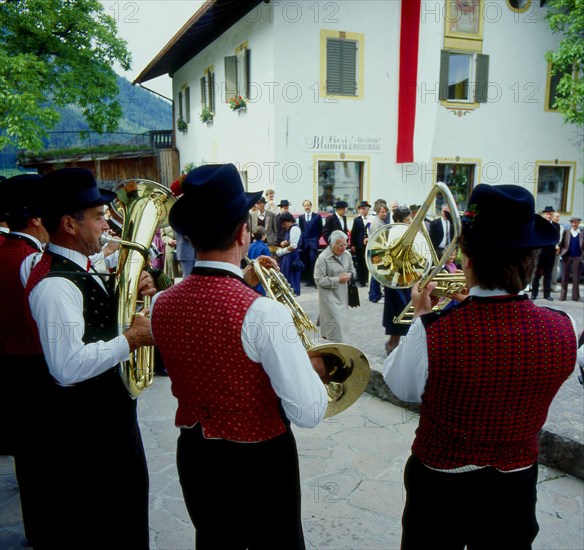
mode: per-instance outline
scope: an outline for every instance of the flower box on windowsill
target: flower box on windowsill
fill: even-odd
[[[200,120],[205,123],[210,124],[213,122],[214,113],[206,109],[205,109],[201,112],[200,116]]]
[[[188,125],[186,121],[184,119],[180,118],[178,118],[177,121],[177,130],[181,132],[186,133],[188,129]]]
[[[246,110],[247,100],[241,96],[234,96],[227,101],[232,111],[244,111]]]

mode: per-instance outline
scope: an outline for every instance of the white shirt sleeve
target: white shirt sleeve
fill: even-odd
[[[384,380],[394,394],[400,399],[407,402],[421,402],[428,374],[428,357],[426,331],[421,321],[418,317],[411,326],[407,335],[401,339],[400,343],[386,359],[383,366],[382,372]]]
[[[301,235],[301,231],[298,225],[293,225],[290,230],[290,244],[289,246],[293,248],[297,248]]]
[[[328,403],[326,388],[313,368],[306,351],[298,335],[289,312],[285,306],[269,298],[257,298],[246,314],[242,327],[241,338],[244,350],[252,361],[261,363],[271,382],[273,389],[281,400],[287,418],[296,425],[303,427],[314,427],[323,419]]]
[[[129,355],[129,344],[123,335],[106,342],[102,341],[86,344],[82,340],[85,329],[83,314],[83,297],[81,291],[70,281],[62,277],[53,277],[42,280],[32,291],[29,298],[32,315],[38,326],[42,347],[51,375],[62,385],[71,385],[96,376],[112,368]]]

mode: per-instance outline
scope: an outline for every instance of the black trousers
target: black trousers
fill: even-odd
[[[46,448],[42,423],[46,416],[48,405],[47,399],[54,384],[46,366],[42,355],[12,355],[0,354],[0,378],[2,382],[0,388],[0,454],[14,456],[15,472],[18,483],[25,535],[31,545],[35,544],[37,537],[36,531],[44,515],[40,500],[45,472],[42,455]]]
[[[365,255],[366,247],[356,248],[355,261],[355,268],[357,272],[357,278],[360,285],[363,286],[367,285],[369,274],[366,262]]]
[[[539,284],[540,277],[543,277],[543,290],[544,298],[550,297],[551,292],[552,274],[555,257],[555,247],[541,249],[538,259],[538,261],[531,288],[531,294],[533,297],[537,296],[539,289]]]
[[[301,523],[299,471],[296,444],[291,431],[272,439],[256,443],[240,443],[217,439],[205,439],[199,424],[191,429],[182,429],[177,444],[177,466],[185,502],[196,531],[196,550],[224,548],[232,550],[246,549],[305,549]]]
[[[438,472],[427,467],[415,456],[411,456],[406,465],[404,476],[406,492],[406,502],[402,519],[402,550],[445,548],[450,550],[463,549],[466,545],[469,550],[517,550],[530,549],[539,529],[535,514],[536,500],[537,464],[519,472],[503,473],[491,467],[464,473],[448,473]]]
[[[149,546],[148,506],[149,486],[145,455],[136,415],[136,401],[130,398],[117,371],[113,369],[104,374],[71,387],[56,387],[50,411],[45,412],[42,425],[50,445],[45,451],[44,515],[35,550],[102,550],[110,548],[129,550],[147,550]],[[59,504],[54,502],[58,494]]]

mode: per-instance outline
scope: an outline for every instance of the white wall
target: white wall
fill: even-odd
[[[187,133],[177,132],[177,147],[180,152],[181,167],[192,161],[197,164],[232,162],[242,171],[248,171],[249,190],[263,190],[260,169],[273,160],[273,105],[251,95],[249,108],[244,111],[231,111],[226,102],[224,83],[225,79],[224,57],[235,55],[235,49],[246,41],[251,53],[251,80],[260,82],[271,79],[273,65],[272,28],[267,17],[258,17],[253,11],[234,25],[223,35],[180,69],[173,77],[173,96],[176,103],[180,89],[187,83],[191,89],[191,121]],[[201,123],[199,117],[201,111],[200,82],[204,70],[212,64],[215,68],[215,115],[211,124]]]
[[[282,2],[262,4],[176,73],[174,80],[175,102],[180,88],[187,81],[191,88],[191,123],[187,134],[176,135],[182,162],[236,162],[250,177],[249,189],[276,188],[276,199],[288,198],[294,212],[300,212],[303,198],[317,199],[314,163],[316,159],[340,160],[343,152],[346,160],[357,159],[366,160],[363,198],[372,201],[380,197],[407,204],[424,200],[434,180],[433,161],[438,158],[478,159],[481,167],[476,183],[518,183],[535,192],[535,161],[554,160],[578,162],[576,178],[582,177],[582,154],[574,130],[564,124],[561,115],[544,111],[547,66],[543,54],[555,46],[559,37],[552,35],[537,2],[524,14],[511,13],[505,1],[487,2],[482,53],[489,55],[489,102],[461,117],[439,104],[438,93],[440,51],[443,47],[444,17],[442,0],[424,0],[420,32],[416,123],[413,164],[396,165],[400,13],[401,3],[395,0],[349,1],[338,2]],[[363,33],[365,60],[363,99],[326,100],[317,92],[320,84],[320,29]],[[251,51],[252,96],[247,111],[238,115],[222,103],[224,76],[223,56],[230,55],[246,40]],[[205,67],[214,64],[216,82],[220,87],[213,125],[200,124],[199,80]],[[379,152],[328,151],[310,149],[314,136],[378,140]],[[583,185],[571,182],[570,199],[576,206],[574,212],[581,214]]]

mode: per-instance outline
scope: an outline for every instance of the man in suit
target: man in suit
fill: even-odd
[[[314,267],[318,253],[319,243],[323,227],[322,220],[319,214],[312,212],[312,202],[307,199],[302,203],[305,213],[299,217],[298,222],[300,228],[302,232],[300,242],[300,252],[302,261],[306,267],[307,277],[307,286],[315,286],[314,279]]]
[[[368,276],[369,275],[366,263],[365,256],[366,245],[369,237],[369,231],[371,223],[368,212],[371,206],[366,200],[359,202],[357,209],[359,214],[354,220],[351,230],[351,252],[355,257],[355,264],[358,282],[361,287],[367,286]]]
[[[452,240],[454,236],[454,227],[451,221],[450,213],[450,209],[448,205],[444,204],[441,210],[441,216],[431,221],[429,231],[430,238],[439,260],[441,258],[443,251]]]
[[[557,243],[541,248],[539,255],[535,273],[531,286],[531,300],[537,299],[540,277],[543,277],[543,286],[544,300],[553,301],[551,294],[551,285],[552,271],[556,254],[556,247]],[[546,206],[542,213],[544,218],[553,225],[552,221],[552,217],[554,210],[552,206]],[[554,226],[555,231],[559,230]],[[559,241],[559,233],[558,238]]]
[[[565,302],[567,295],[567,291],[570,269],[572,269],[572,300],[579,302],[581,301],[579,290],[579,281],[581,273],[582,263],[584,260],[584,232],[579,229],[581,218],[578,216],[572,216],[570,220],[571,227],[563,231],[560,247],[560,254],[562,258],[562,270],[561,293],[560,300]]]
[[[276,215],[265,207],[267,203],[266,198],[261,197],[256,206],[258,208],[251,213],[251,233],[254,234],[258,227],[263,227],[266,231],[266,241],[269,247],[275,247],[277,242]]]
[[[347,224],[346,215],[348,204],[346,201],[339,200],[334,204],[335,212],[333,215],[328,217],[325,221],[323,231],[323,236],[328,244],[331,233],[336,230],[341,230],[348,236],[349,232]]]
[[[0,300],[3,310],[0,316],[0,377],[2,381],[0,388],[0,454],[13,455],[19,489],[25,536],[30,546],[36,545],[35,529],[44,512],[39,506],[39,493],[42,489],[42,471],[38,454],[43,450],[40,436],[31,436],[31,430],[38,422],[38,411],[45,411],[45,396],[52,382],[44,363],[38,333],[30,322],[30,311],[20,275],[21,265],[27,256],[41,252],[49,237],[41,222],[39,196],[41,178],[37,175],[19,175],[0,183],[0,199],[2,215],[10,229],[4,244],[0,249]]]

